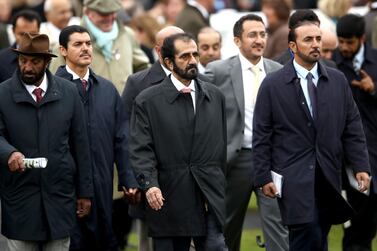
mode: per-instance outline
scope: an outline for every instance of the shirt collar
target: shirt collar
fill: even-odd
[[[364,60],[364,56],[365,48],[364,44],[361,44],[361,45],[358,52],[356,54],[353,59],[353,65],[356,66],[357,70],[360,70],[362,64]]]
[[[306,79],[307,74],[310,72],[313,76],[314,80],[317,80],[319,75],[318,74],[318,63],[315,64],[309,72],[306,68],[305,68],[297,63],[295,59],[293,61],[293,65],[299,77],[303,79]]]
[[[248,70],[254,66],[247,58],[242,55],[242,53],[239,53],[239,58],[241,63],[241,67],[243,71]],[[264,71],[263,57],[261,57],[259,61],[255,66],[259,66],[257,67],[262,71]]]
[[[175,77],[172,73],[170,76],[172,82],[178,91],[179,92],[184,88],[186,88],[186,86],[182,83],[176,78]],[[190,83],[187,87],[190,88],[191,90],[191,91],[195,92],[195,83],[192,79]]]
[[[78,79],[82,80],[81,79],[67,64],[66,67],[67,72],[71,74],[73,79],[74,80]],[[82,78],[88,82],[89,80],[89,68],[88,68],[86,73],[84,77]]]
[[[169,76],[170,73],[171,75],[171,71],[167,69],[164,65],[160,63],[161,66],[167,77],[168,76]]]
[[[201,14],[202,14],[204,18],[208,19],[209,15],[209,13],[205,7],[197,2],[198,1],[190,0],[188,2],[188,4],[198,9]]]
[[[33,93],[34,89],[39,88],[41,88],[43,91],[43,93],[46,93],[48,86],[47,77],[46,72],[43,77],[43,79],[40,85],[39,86],[31,85],[30,85],[23,83],[25,87],[29,93]]]

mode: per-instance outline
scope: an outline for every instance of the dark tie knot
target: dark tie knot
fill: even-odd
[[[36,97],[36,102],[38,103],[42,100],[42,96],[43,90],[40,88],[35,88],[33,91],[33,93]]]
[[[83,89],[85,92],[87,90],[88,82],[84,79],[81,80]]]
[[[309,72],[306,77],[307,80],[313,80],[314,77],[312,73],[310,72]]]

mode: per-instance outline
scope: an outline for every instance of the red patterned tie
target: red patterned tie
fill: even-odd
[[[88,83],[85,79],[80,80],[82,81],[82,86],[85,93],[87,91],[87,87]]]
[[[35,88],[33,91],[33,93],[36,97],[36,102],[39,103],[40,103],[43,97],[42,98],[42,94],[43,90],[40,88]]]

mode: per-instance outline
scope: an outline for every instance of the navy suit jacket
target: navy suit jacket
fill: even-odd
[[[0,83],[12,77],[13,73],[18,69],[18,57],[16,53],[11,49],[16,48],[16,44],[13,44],[12,47],[2,49],[0,52]]]
[[[312,222],[315,212],[315,175],[317,167],[321,170],[340,202],[344,202],[339,195],[341,187],[341,172],[344,155],[355,172],[370,172],[369,163],[364,134],[359,113],[347,81],[345,77],[341,72],[318,63],[319,75],[317,90],[318,117],[315,123],[311,116],[298,77],[291,61],[282,68],[282,69],[267,75],[260,87],[254,112],[253,137],[254,164],[256,175],[255,182],[256,186],[262,186],[272,181],[270,171],[273,170],[283,175],[284,179],[282,197],[279,201],[283,222],[288,225]],[[339,223],[345,221],[347,217],[336,219],[331,223]],[[330,207],[338,207],[337,203],[331,203]],[[338,212],[341,213],[341,206]]]

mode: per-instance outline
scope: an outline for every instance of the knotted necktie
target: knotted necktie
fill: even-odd
[[[181,89],[180,92],[183,93],[191,93],[191,88],[187,87],[185,87]]]
[[[317,118],[317,88],[314,83],[313,80],[313,75],[309,72],[306,77],[307,81],[307,87],[311,104],[311,107],[312,115],[314,122]]]
[[[254,80],[252,84],[253,96],[253,104],[255,104],[256,100],[256,99],[260,85],[260,77],[261,79],[260,68],[256,65],[254,65],[249,69],[253,72],[254,76]]]
[[[84,79],[81,80],[82,84],[83,90],[85,93],[87,90],[88,82]]]
[[[35,88],[33,91],[33,93],[36,97],[36,102],[39,103],[40,103],[43,97],[42,96],[43,90],[40,88]]]

